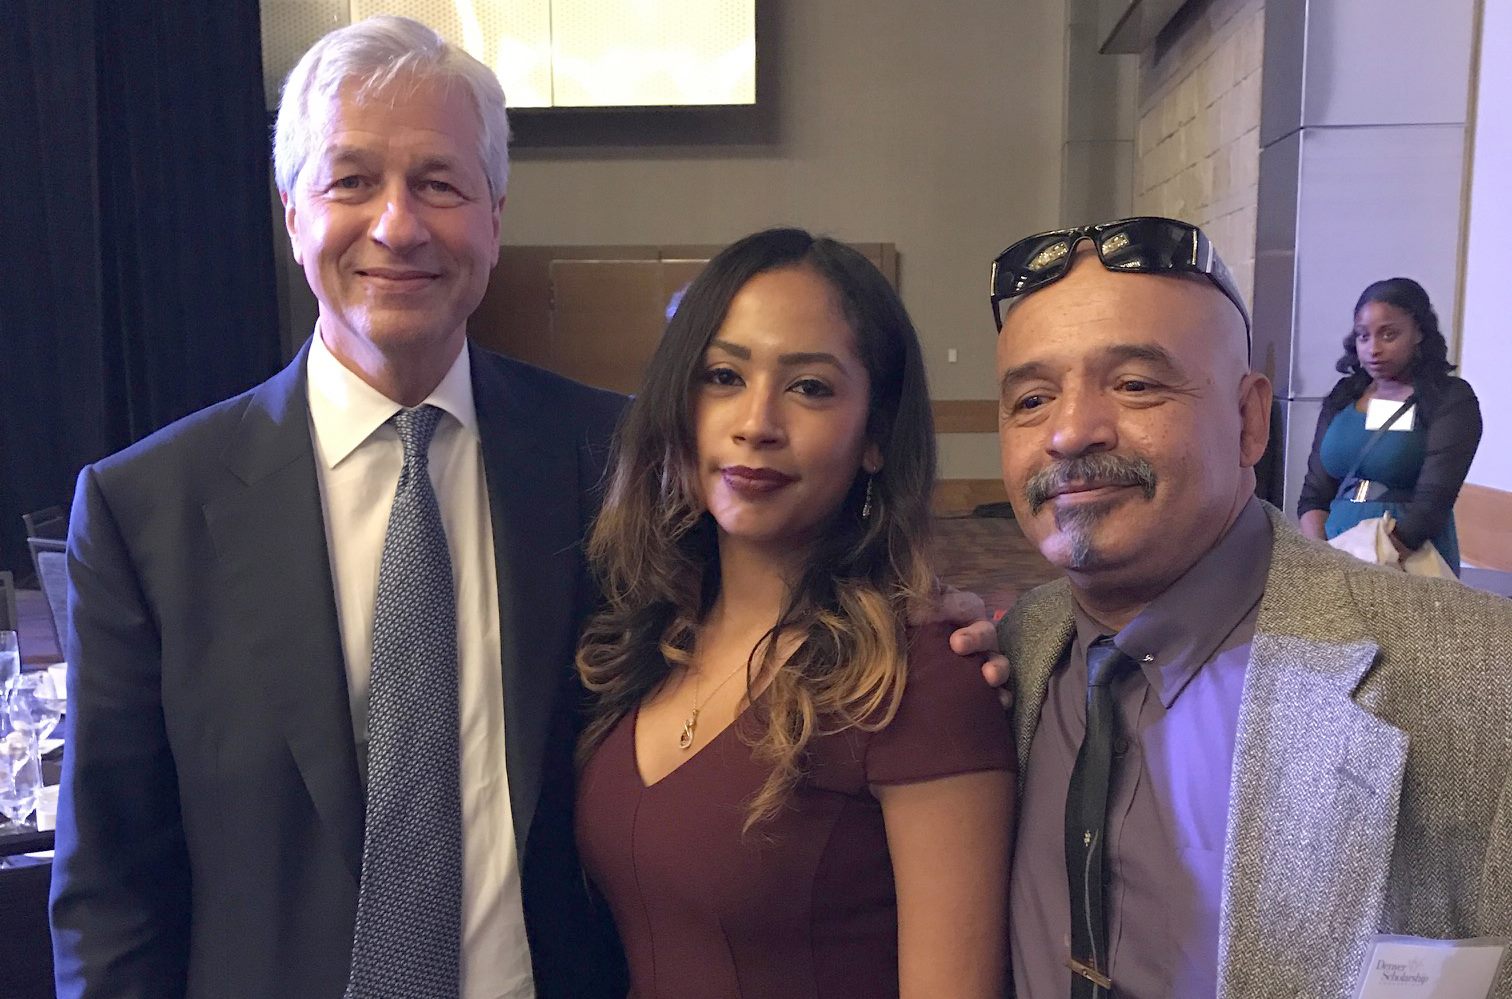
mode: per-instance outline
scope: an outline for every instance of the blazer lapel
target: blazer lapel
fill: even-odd
[[[1027,762],[1051,675],[1066,652],[1074,631],[1072,599],[1069,588],[1063,580],[1049,584],[1025,599],[1025,606],[1013,609],[1000,626],[1000,646],[1010,661],[1014,699],[1012,710],[1020,793],[1028,772]]]
[[[523,857],[539,796],[544,761],[558,697],[575,648],[575,596],[581,530],[577,445],[559,423],[551,423],[549,400],[531,400],[495,357],[475,347],[472,352],[472,373],[490,506],[498,587],[505,718],[506,769],[518,851]]]
[[[1219,962],[1220,999],[1345,994],[1358,974],[1364,943],[1379,925],[1393,848],[1408,741],[1405,733],[1375,716],[1357,701],[1356,693],[1380,652],[1363,630],[1346,575],[1336,563],[1314,551],[1271,510],[1276,541],[1240,705],[1225,855]]]
[[[337,843],[355,880],[360,876],[363,814],[342,648],[340,640],[313,446],[309,432],[305,371],[308,344],[285,370],[256,389],[224,458],[238,485],[206,506],[205,515],[225,577],[237,591],[233,604],[250,610],[233,625],[244,632],[248,659],[234,668],[253,670],[264,681],[273,717],[278,720],[317,814]]]

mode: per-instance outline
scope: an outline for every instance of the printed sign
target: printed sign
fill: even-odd
[[[1406,936],[1381,935],[1374,938],[1362,970],[1356,996],[1360,999],[1488,999],[1498,971],[1508,951],[1508,940],[1488,938],[1450,941]]]

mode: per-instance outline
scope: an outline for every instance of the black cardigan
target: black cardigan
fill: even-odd
[[[1467,381],[1447,375],[1430,380],[1420,380],[1416,386],[1416,419],[1426,431],[1426,454],[1411,501],[1397,515],[1396,537],[1409,549],[1415,549],[1439,534],[1452,514],[1454,503],[1470,467],[1482,433],[1482,422],[1477,398]],[[1320,455],[1321,442],[1333,418],[1346,406],[1356,403],[1371,380],[1357,373],[1341,379],[1324,401],[1317,425],[1297,510],[1298,517],[1312,510],[1328,511],[1341,483],[1325,470]]]

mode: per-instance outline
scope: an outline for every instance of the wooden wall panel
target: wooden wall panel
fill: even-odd
[[[667,305],[673,294],[693,279],[720,246],[696,245],[534,246],[503,246],[483,300],[469,321],[469,334],[482,346],[591,384],[623,392],[634,392],[665,324]],[[896,287],[898,261],[895,247],[888,243],[849,244],[873,263]]]
[[[931,402],[936,433],[996,433],[998,428],[997,421],[998,405],[995,400],[947,400],[937,399]]]
[[[1481,567],[1512,572],[1512,492],[1467,483],[1462,487],[1455,509],[1456,526],[1463,561]]]
[[[945,479],[937,481],[932,499],[931,508],[937,514],[968,513],[978,505],[1005,501],[1009,498],[1000,479]]]

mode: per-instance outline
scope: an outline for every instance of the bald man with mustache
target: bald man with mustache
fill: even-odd
[[[1512,934],[1512,603],[1450,583],[1368,566],[1303,538],[1278,511],[1255,497],[1255,467],[1268,443],[1271,385],[1248,365],[1249,314],[1218,256],[1199,229],[1170,219],[1134,219],[1034,236],[1015,244],[995,261],[993,307],[999,316],[1000,439],[1004,480],[1022,530],[1065,577],[1025,595],[998,626],[995,643],[981,625],[972,633],[1005,653],[1021,767],[1020,814],[1011,897],[1011,948],[1018,997],[1137,998],[1351,996],[1375,934],[1396,933],[1446,939]],[[1512,971],[1502,970],[1491,995],[1512,997]]]

